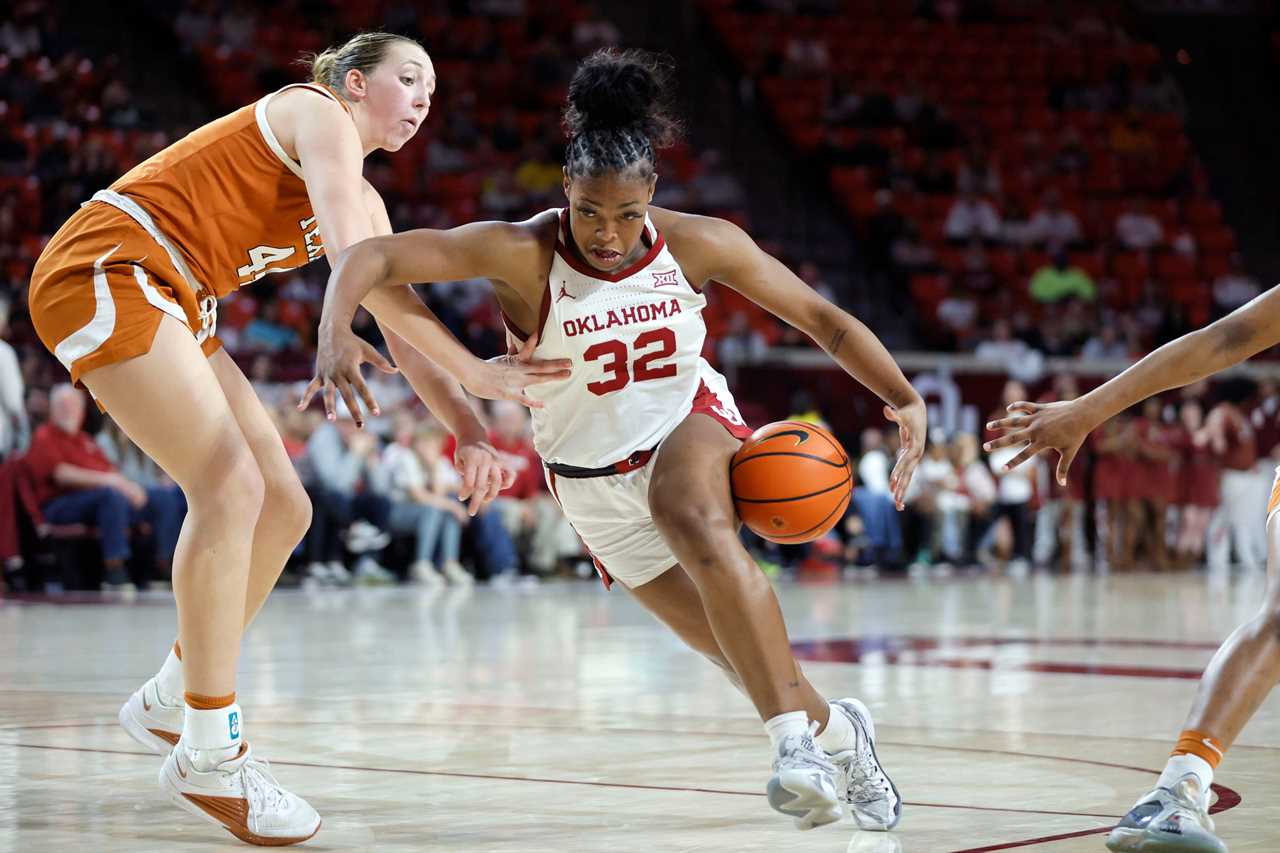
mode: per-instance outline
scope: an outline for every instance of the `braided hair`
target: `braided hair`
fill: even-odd
[[[680,129],[678,121],[670,114],[666,99],[670,88],[670,65],[657,56],[641,51],[606,48],[597,51],[581,63],[570,82],[564,124],[569,140],[566,152],[566,170],[569,178],[596,177],[612,172],[647,181],[655,175],[656,151],[676,142]]]

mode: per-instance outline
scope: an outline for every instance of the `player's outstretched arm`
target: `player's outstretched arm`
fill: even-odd
[[[821,296],[776,259],[764,252],[742,229],[724,220],[688,216],[689,226],[680,230],[698,234],[695,251],[700,276],[726,284],[813,339],[851,376],[886,402],[885,416],[899,425],[902,450],[889,481],[899,510],[915,468],[925,450],[927,423],[924,403],[878,338],[861,322]]]
[[[1116,414],[1153,395],[1193,383],[1240,362],[1280,342],[1280,288],[1273,288],[1224,318],[1162,346],[1088,394],[1068,402],[1041,404],[1019,401],[1008,407],[1009,416],[987,425],[1004,435],[986,444],[986,449],[1017,445],[1027,445],[1005,467],[1012,468],[1042,452],[1056,450],[1060,457],[1056,476],[1063,485],[1073,458],[1087,435]]]
[[[356,394],[367,395],[359,370],[360,363],[371,359],[368,346],[349,329],[357,306],[367,301],[374,305],[394,297],[396,310],[379,310],[377,319],[415,348],[440,365],[478,397],[515,399],[530,404],[524,388],[531,384],[566,378],[569,366],[566,360],[542,361],[530,358],[488,362],[473,357],[447,330],[427,307],[403,286],[415,282],[430,282],[477,278],[516,280],[528,277],[529,265],[538,263],[536,237],[523,225],[485,221],[447,230],[422,229],[367,239],[350,247],[337,258],[327,286],[319,328],[316,374],[303,397],[304,406],[317,391],[323,393],[326,412],[333,412],[336,394],[341,393],[350,406]]]

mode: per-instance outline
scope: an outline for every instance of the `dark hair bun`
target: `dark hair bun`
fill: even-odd
[[[621,51],[607,47],[597,51],[580,64],[569,85],[568,104],[564,118],[565,127],[571,137],[595,130],[641,130],[656,149],[673,144],[679,132],[679,124],[671,115],[667,102],[671,77],[669,63],[654,54],[636,50]]]

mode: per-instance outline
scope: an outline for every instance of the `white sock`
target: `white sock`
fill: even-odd
[[[210,710],[193,709],[189,704],[185,708],[184,728],[181,737],[181,742],[189,752],[192,765],[201,772],[208,772],[221,763],[238,756],[243,740],[242,712],[237,702],[226,707]]]
[[[1194,774],[1197,779],[1202,795],[1210,790],[1214,774],[1213,768],[1203,759],[1198,756],[1190,754],[1183,754],[1170,757],[1164,770],[1158,780],[1157,787],[1173,788],[1181,778],[1189,774]]]
[[[162,703],[168,706],[180,706],[184,704],[182,698],[185,693],[182,664],[171,646],[169,653],[156,676],[156,684],[159,697]]]
[[[777,715],[764,723],[764,727],[770,738],[775,752],[777,751],[784,738],[793,735],[803,735],[807,733],[810,723],[806,711],[795,711]]]
[[[826,726],[815,738],[816,744],[829,754],[833,754],[854,748],[857,743],[857,734],[855,728],[844,712],[834,705],[829,705],[829,720]]]

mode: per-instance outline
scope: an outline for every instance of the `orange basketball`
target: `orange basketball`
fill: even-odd
[[[732,491],[737,512],[744,524],[761,537],[781,544],[799,544],[820,538],[842,518],[852,496],[852,471],[850,459],[836,439],[825,430],[810,423],[780,420],[755,431],[734,456],[730,470]]]

